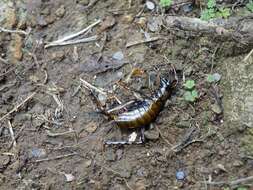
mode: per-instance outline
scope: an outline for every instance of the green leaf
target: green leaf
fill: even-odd
[[[194,88],[195,86],[195,81],[193,80],[187,80],[185,84],[184,85],[186,89],[190,90]]]
[[[191,93],[192,95],[195,99],[198,98],[198,94],[197,90],[193,90]]]
[[[195,90],[191,91],[186,91],[184,94],[184,99],[189,102],[195,102],[198,97],[198,92]]]
[[[201,12],[201,17],[199,17],[203,20],[207,21],[215,17],[215,11],[212,7],[212,9],[205,9],[205,10]]]
[[[189,102],[194,102],[195,100],[190,91],[186,91],[184,95],[184,99]]]
[[[207,6],[209,9],[212,8],[216,7],[216,0],[208,0]]]
[[[207,77],[207,82],[211,83],[214,82],[219,82],[221,79],[221,75],[219,73],[215,73],[213,74],[209,74]]]
[[[250,2],[246,4],[246,6],[249,10],[249,11],[253,12],[253,1],[251,0],[249,1]]]
[[[214,75],[210,74],[207,76],[207,80],[210,84],[211,83],[215,81]]]
[[[160,0],[160,3],[161,7],[165,7],[163,8],[168,7],[172,4],[172,0]]]
[[[237,190],[248,190],[248,188],[244,187],[238,187]]]
[[[231,15],[230,10],[229,8],[220,8],[218,13],[217,11],[217,17],[227,18]]]

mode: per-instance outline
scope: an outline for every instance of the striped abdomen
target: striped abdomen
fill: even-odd
[[[126,128],[135,128],[148,125],[154,121],[163,107],[170,94],[173,87],[170,83],[170,82],[165,79],[161,79],[161,82],[160,87],[156,94],[149,100],[145,100],[140,103],[138,107],[134,109],[127,112],[125,112],[114,117],[114,121],[116,122],[118,126]]]

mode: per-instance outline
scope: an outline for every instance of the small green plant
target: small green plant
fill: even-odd
[[[216,4],[216,0],[208,0],[207,4],[207,8],[202,11],[201,13],[201,17],[199,17],[203,20],[206,20],[207,21],[213,18],[228,18],[230,15],[230,9],[226,8],[217,8]]]
[[[185,88],[189,90],[193,89],[195,86],[195,81],[193,80],[187,80],[184,85]]]
[[[252,12],[253,12],[253,0],[249,0],[249,1],[246,5],[247,9]]]
[[[248,190],[248,188],[244,187],[238,187],[237,190]]]
[[[207,82],[212,83],[220,81],[221,77],[222,76],[218,73],[213,73],[215,74],[208,74],[207,76],[207,80],[206,78]]]
[[[184,94],[184,99],[188,102],[195,102],[198,97],[198,93],[196,89],[194,89],[195,85],[195,81],[193,80],[187,80],[184,85],[184,86],[186,90]]]
[[[169,7],[171,6],[172,2],[172,0],[160,0],[160,6],[164,8]]]

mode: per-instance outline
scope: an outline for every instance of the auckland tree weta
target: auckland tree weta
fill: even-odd
[[[171,95],[177,83],[176,77],[172,80],[170,80],[166,78],[160,78],[160,85],[158,90],[150,97],[152,98],[146,98],[143,100],[138,100],[131,102],[131,104],[127,106],[127,111],[125,111],[121,113],[115,114],[107,111],[100,106],[99,107],[104,114],[106,115],[117,124],[120,128],[133,129],[137,128],[141,128],[142,134],[141,142],[145,141],[144,140],[144,138],[143,131],[144,127],[150,124],[155,121],[160,112],[163,108],[167,100]],[[105,144],[131,144],[133,143],[127,140],[125,141],[106,141]],[[96,97],[96,101],[98,101],[97,99]]]

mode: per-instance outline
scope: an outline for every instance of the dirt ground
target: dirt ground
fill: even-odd
[[[200,4],[188,4],[180,1],[167,11],[160,9],[158,1],[153,1],[155,6],[147,8],[146,1],[108,0],[21,0],[16,1],[2,0],[0,4],[0,22],[3,28],[17,30],[13,32],[0,30],[0,177],[0,189],[108,189],[112,190],[177,189],[211,190],[220,189],[227,190],[232,189],[245,190],[253,189],[253,98],[253,56],[249,52],[252,46],[242,51],[237,51],[227,44],[209,36],[180,37],[180,31],[171,30],[164,25],[163,20],[167,15],[199,17],[200,11]],[[115,107],[120,102],[125,103],[138,97],[149,96],[158,88],[157,81],[159,77],[167,74],[174,69],[178,72],[178,83],[166,105],[150,128],[145,131],[146,142],[142,144],[104,146],[104,141],[115,139],[120,140],[125,139],[133,132],[140,134],[140,130],[122,131],[104,115],[99,110],[90,91],[86,89],[80,79],[103,89],[115,98],[99,94],[99,100],[103,101],[107,98],[105,105],[109,108]],[[44,48],[51,42],[80,31],[99,20],[101,20],[78,38],[94,37],[90,42]],[[186,80],[194,80],[198,98],[193,102],[186,102],[184,95],[186,91],[184,84]],[[216,82],[207,82],[207,75],[217,73],[218,78]],[[245,10],[245,6],[239,6],[237,12]],[[243,61],[248,54],[247,61]]]

